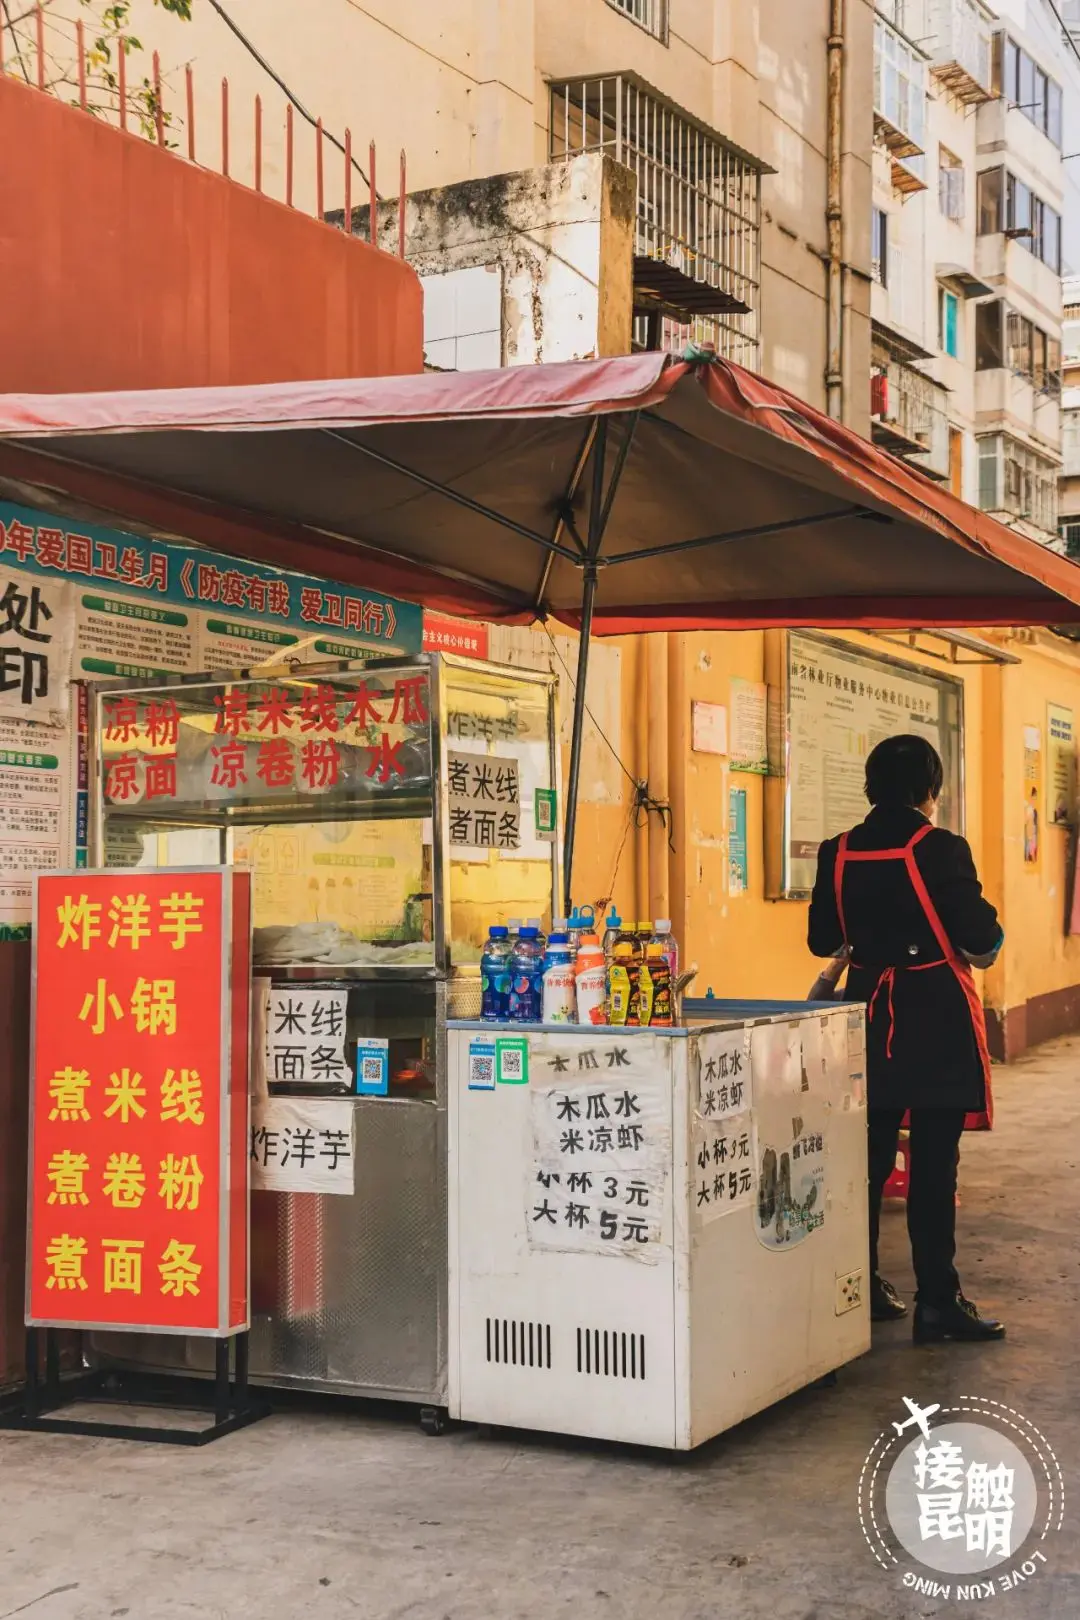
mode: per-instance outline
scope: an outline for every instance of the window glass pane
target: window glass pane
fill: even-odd
[[[1034,328],[1033,333],[1032,378],[1035,387],[1040,390],[1045,390],[1047,383],[1047,336],[1040,328]]]
[[[954,358],[958,356],[959,344],[958,298],[948,291],[942,290],[940,296],[940,323],[939,346],[947,355]]]
[[[976,305],[976,370],[999,369],[1003,363],[1002,327],[1004,306],[1001,300],[994,300]]]
[[[884,211],[874,207],[872,215],[872,275],[883,287],[888,285],[888,216]]]
[[[1060,86],[1051,80],[1048,88],[1047,133],[1056,146],[1061,147],[1063,131],[1062,124],[1062,90]]]
[[[1039,128],[1045,131],[1047,126],[1047,101],[1048,81],[1046,75],[1040,68],[1035,67],[1034,82],[1033,109],[1030,115]]]
[[[1010,176],[1011,201],[1009,227],[1019,234],[1030,235],[1032,228],[1032,193],[1025,183]]]
[[[1024,52],[1020,52],[1018,101],[1021,108],[1029,118],[1033,117],[1033,106],[1035,99],[1035,68],[1032,59]]]
[[[1061,225],[1060,216],[1049,205],[1044,205],[1043,243],[1041,256],[1046,264],[1058,275],[1061,270]]]
[[[979,505],[984,510],[998,510],[1001,506],[1000,488],[1001,444],[1000,436],[994,435],[979,440]]]
[[[978,177],[978,231],[980,235],[996,234],[1002,230],[1002,209],[1003,171],[1001,167],[981,171]]]
[[[1015,104],[1019,99],[1019,58],[1020,54],[1017,46],[1011,39],[1007,39],[1005,47],[1005,68],[1003,92],[1007,99]]]

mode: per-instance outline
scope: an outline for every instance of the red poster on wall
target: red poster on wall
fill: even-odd
[[[250,987],[250,878],[231,869],[131,870],[39,875],[35,881],[27,1291],[26,1324],[224,1336],[248,1327],[248,1036]]]

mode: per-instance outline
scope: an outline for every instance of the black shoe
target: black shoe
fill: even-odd
[[[870,1297],[870,1312],[872,1322],[880,1322],[897,1320],[907,1315],[907,1308],[897,1293],[892,1284],[875,1275],[871,1280]]]
[[[977,1308],[958,1291],[954,1299],[941,1307],[916,1303],[913,1331],[914,1341],[919,1344],[953,1341],[977,1342],[1003,1339],[1006,1330],[1003,1323],[993,1319],[980,1317]]]

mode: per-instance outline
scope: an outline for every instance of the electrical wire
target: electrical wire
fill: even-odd
[[[30,75],[22,54],[22,50],[15,30],[17,22],[23,21],[28,14],[24,14],[18,18],[12,19],[8,0],[0,0],[4,16],[7,21],[7,25],[10,30],[16,58],[22,71],[25,82],[30,84]]]
[[[274,82],[300,114],[314,129],[319,122],[301,102],[286,82],[275,70],[233,19],[219,0],[206,0],[209,4],[262,69]],[[343,142],[324,126],[323,135],[344,154],[345,148]],[[352,166],[360,175],[364,182],[368,184],[368,176],[356,158],[350,155]],[[376,192],[376,201],[385,200]]]
[[[584,711],[633,789],[633,793],[609,884],[609,894],[595,902],[597,913],[603,911],[612,901],[623,854],[631,826],[639,827],[647,823],[650,814],[656,814],[665,828],[669,848],[674,854],[673,817],[670,804],[653,798],[648,791],[648,782],[635,777],[615,749],[586,702]],[[572,694],[576,699],[576,681],[548,626],[545,622],[542,627],[567,678]]]
[[[594,726],[626,778],[635,790],[644,785],[633,774],[625,764],[599,724],[585,701],[584,710]],[[572,695],[576,698],[576,678],[572,673],[546,623],[542,627],[550,642],[553,651],[561,664],[569,683]]]

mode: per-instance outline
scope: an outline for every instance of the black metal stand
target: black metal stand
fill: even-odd
[[[55,1329],[26,1329],[26,1383],[0,1406],[0,1430],[71,1434],[190,1446],[200,1446],[269,1415],[269,1403],[253,1398],[249,1386],[249,1346],[247,1333],[217,1340],[214,1382],[199,1378],[150,1374],[119,1369],[102,1369],[61,1379],[58,1341]],[[56,1416],[62,1408],[84,1403],[213,1413],[213,1422],[202,1428],[185,1428]],[[44,1381],[41,1377],[40,1333],[44,1332]],[[230,1377],[230,1347],[235,1343],[234,1376]]]

